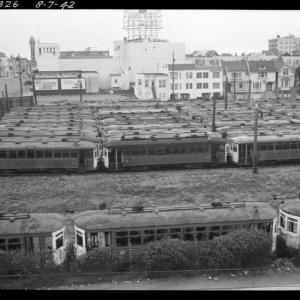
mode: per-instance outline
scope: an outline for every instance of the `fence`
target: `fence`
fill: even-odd
[[[24,97],[20,97],[0,98],[0,121],[6,113],[10,112],[11,109],[17,107],[30,107],[35,105],[34,98],[33,96],[22,96]]]

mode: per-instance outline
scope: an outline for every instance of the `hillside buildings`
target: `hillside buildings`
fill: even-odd
[[[289,34],[289,35],[284,37],[280,37],[280,35],[277,35],[276,38],[270,39],[268,42],[269,48],[269,52],[276,55],[280,55],[286,53],[293,54],[293,51],[298,50],[300,49],[300,37],[296,37],[293,35]]]

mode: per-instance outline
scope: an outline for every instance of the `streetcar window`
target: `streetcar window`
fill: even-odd
[[[207,234],[205,233],[198,233],[196,234],[196,238],[198,241],[202,241],[207,239]]]
[[[210,230],[215,230],[213,231],[217,230],[220,230],[220,226],[214,226],[210,227]]]
[[[285,215],[281,214],[280,217],[280,226],[285,229]]]
[[[146,149],[144,148],[142,148],[139,150],[140,154],[141,155],[146,155]]]
[[[25,154],[26,154],[24,150],[19,150],[18,153],[18,158],[22,159],[25,158]]]
[[[141,245],[141,236],[136,236],[132,237],[131,235],[130,239],[130,243],[132,246],[136,246]]]
[[[146,243],[153,242],[155,238],[154,239],[154,235],[146,235],[148,236],[144,236],[143,239],[143,243]]]
[[[54,157],[57,158],[61,158],[61,151],[59,150],[55,150],[54,153]]]
[[[128,149],[124,149],[123,152],[124,155],[130,155],[130,150]]]
[[[63,246],[63,235],[60,236],[60,237],[56,239],[56,249],[58,249]]]
[[[290,147],[289,143],[283,143],[282,145],[282,149],[289,149]]]
[[[206,227],[196,227],[196,231],[205,231],[206,229]]]
[[[175,154],[179,153],[179,147],[178,146],[174,146],[172,150],[172,153]]]
[[[0,239],[0,250],[4,250],[5,252],[6,248],[6,240],[4,239]]]
[[[96,232],[91,232],[90,235],[90,246],[91,248],[98,247],[99,242],[98,239],[98,233]]]
[[[131,152],[132,155],[139,155],[139,153],[138,149],[133,149]]]
[[[268,151],[273,150],[274,150],[274,144],[267,144],[267,150],[270,150]]]
[[[180,240],[181,236],[181,228],[172,228],[171,230],[170,228],[171,238],[179,238]]]
[[[209,238],[210,240],[214,238],[215,237],[219,236],[220,235],[219,232],[209,232]]]
[[[168,229],[157,229],[156,233],[159,234],[164,234],[168,233]]]
[[[27,150],[27,158],[33,159],[34,157],[34,150]]]
[[[237,145],[235,144],[233,144],[233,148],[232,146],[233,152],[237,152],[238,150]]]
[[[12,239],[8,239],[8,250],[14,250],[21,249],[21,243],[19,238],[10,238]]]
[[[45,158],[52,158],[52,151],[50,150],[45,150]]]
[[[42,150],[37,150],[36,153],[36,158],[43,158],[44,154],[44,151]]]
[[[165,148],[165,154],[171,154],[171,149],[172,148],[169,147]]]
[[[0,151],[0,160],[2,158],[6,158],[6,151]]]
[[[223,231],[224,230],[232,230],[233,228],[233,226],[227,225],[221,227]]]
[[[194,231],[194,228],[192,227],[185,227],[184,229],[183,227],[183,232],[190,232]]]
[[[150,155],[154,155],[155,153],[155,148],[152,147],[148,149],[148,154]]]
[[[288,231],[293,233],[297,233],[297,220],[292,218],[288,217],[287,224],[287,229]]]
[[[77,245],[83,247],[83,238],[82,234],[81,234],[78,232],[76,232],[76,241]]]
[[[277,143],[275,146],[276,151],[277,150],[281,150],[282,148],[282,144],[281,143]]]
[[[121,238],[116,238],[116,243],[117,247],[124,247],[128,246],[128,237],[123,237]]]
[[[187,150],[185,146],[181,146],[180,149],[180,153],[187,153]]]
[[[197,147],[194,145],[190,145],[189,148],[189,153],[193,153],[197,152]]]
[[[70,151],[71,158],[72,157],[74,157],[72,158],[77,157],[77,151],[72,150],[73,151]]]
[[[291,149],[297,149],[297,143],[291,143]]]
[[[64,158],[69,157],[69,151],[67,150],[63,150],[62,153],[62,157],[66,157]]]
[[[258,148],[259,148],[260,151],[266,151],[267,149],[267,145],[265,144],[260,144]]]
[[[141,231],[130,231],[130,236],[132,236],[141,235]]]
[[[157,148],[156,151],[156,153],[154,154],[159,155],[164,155],[165,153],[165,149],[163,148]]]
[[[129,235],[128,234],[128,232],[126,231],[122,231],[120,232],[116,232],[116,237],[121,237]]]
[[[145,235],[154,235],[154,230],[144,230],[143,233]]]

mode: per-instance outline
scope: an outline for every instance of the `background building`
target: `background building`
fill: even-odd
[[[269,52],[276,55],[280,55],[286,53],[292,54],[294,50],[299,50],[300,48],[300,38],[298,38],[293,35],[289,34],[288,36],[284,37],[280,37],[280,35],[277,35],[276,38],[268,40],[269,46]]]

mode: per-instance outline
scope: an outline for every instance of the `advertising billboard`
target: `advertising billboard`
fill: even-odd
[[[76,79],[71,78],[67,79],[61,79],[61,90],[73,90],[80,89],[80,88],[84,90],[85,88],[85,79],[76,78],[78,79]],[[81,88],[80,85],[80,80],[81,82]]]
[[[35,79],[34,82],[35,86],[35,90],[38,91],[59,90],[58,89],[58,79]]]

